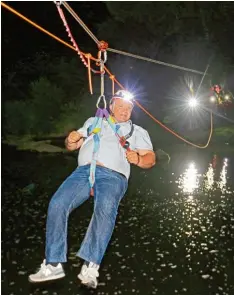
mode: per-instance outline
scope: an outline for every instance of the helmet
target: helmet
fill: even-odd
[[[122,99],[132,104],[133,106],[133,101],[134,97],[133,94],[132,94],[128,91],[124,90],[120,90],[116,92],[113,96],[110,102],[111,105],[115,99]]]

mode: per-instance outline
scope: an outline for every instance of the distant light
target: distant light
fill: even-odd
[[[225,95],[224,99],[225,97],[225,100],[229,100],[230,98],[230,96],[229,95]]]
[[[190,98],[188,103],[191,108],[194,108],[198,106],[198,102],[197,99],[193,98]]]
[[[215,96],[211,96],[210,99],[211,102],[215,102],[216,100]]]

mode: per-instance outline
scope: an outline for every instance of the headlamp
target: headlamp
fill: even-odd
[[[133,94],[128,91],[124,90],[120,90],[116,92],[112,98],[112,100],[111,101],[115,99],[121,99],[126,101],[132,104],[133,104],[133,100],[134,98]]]

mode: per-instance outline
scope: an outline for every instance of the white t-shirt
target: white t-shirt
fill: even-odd
[[[114,132],[107,121],[104,118],[102,126],[102,129],[100,133],[100,147],[96,159],[107,168],[111,169],[124,175],[128,179],[130,175],[130,165],[126,158],[126,150],[120,145],[119,141]],[[82,145],[79,152],[78,159],[78,165],[81,166],[86,165],[92,161],[93,150],[94,144],[93,135],[86,137],[89,135],[87,133],[88,129],[92,124],[94,120],[94,117],[88,119],[85,123],[83,127],[77,130],[85,138],[87,138]],[[140,126],[134,124],[134,130],[132,135],[127,141],[129,142],[131,150],[153,150],[152,142],[151,141],[148,132]],[[130,133],[131,129],[131,120],[123,123],[118,123],[120,126],[120,133],[123,137]]]

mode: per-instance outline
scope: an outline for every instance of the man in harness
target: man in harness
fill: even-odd
[[[113,232],[115,224],[119,204],[127,189],[130,172],[130,163],[144,169],[148,169],[155,165],[156,158],[150,138],[147,131],[141,127],[133,124],[130,119],[133,107],[133,102],[129,97],[129,93],[121,90],[116,93],[110,101],[111,121],[103,119],[101,129],[93,126],[95,118],[89,118],[85,123],[83,127],[76,131],[72,131],[65,140],[66,148],[70,151],[80,149],[78,159],[78,166],[75,170],[62,184],[53,196],[50,202],[48,210],[46,229],[46,237],[45,258],[38,272],[29,276],[29,281],[35,283],[43,282],[63,278],[65,275],[62,264],[67,261],[67,228],[68,218],[71,211],[79,206],[90,197],[90,186],[93,187],[94,205],[94,212],[84,239],[77,255],[85,261],[78,277],[83,284],[93,288],[97,288],[97,279],[99,275],[99,267]],[[92,169],[95,146],[95,135],[99,131],[98,144],[98,151],[95,152],[95,182],[91,182],[90,173]],[[117,130],[118,134],[113,130],[112,126],[118,126]]]

